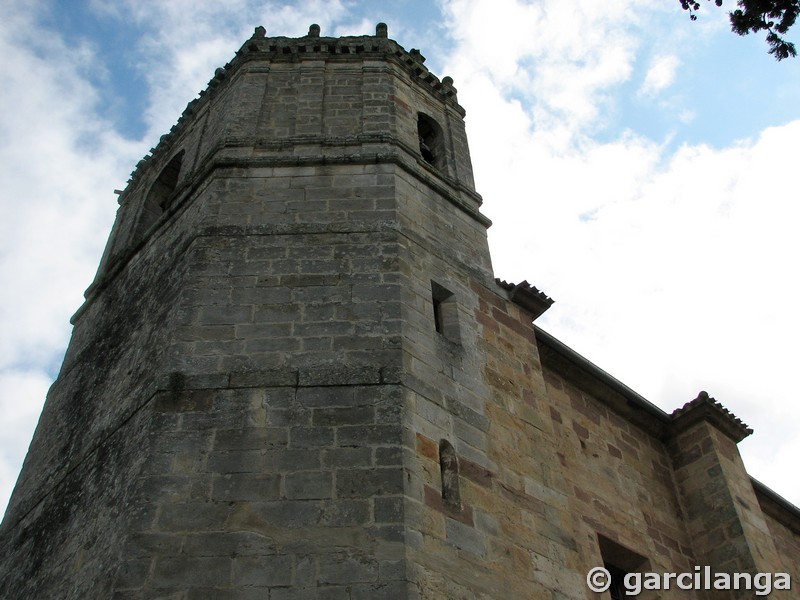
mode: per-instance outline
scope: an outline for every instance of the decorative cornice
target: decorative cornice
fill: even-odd
[[[509,283],[496,277],[495,281],[499,287],[506,291],[510,300],[527,310],[532,316],[532,321],[534,321],[546,311],[554,302],[554,300],[538,289],[530,284],[525,280],[518,284]]]
[[[671,413],[672,427],[676,433],[683,431],[700,421],[707,421],[713,425],[737,443],[753,433],[752,429],[713,398],[706,391],[701,391],[696,398]]]

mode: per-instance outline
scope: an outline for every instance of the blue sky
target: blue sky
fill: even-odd
[[[688,14],[670,5],[669,20],[662,28],[679,32],[674,37],[687,46],[680,71],[668,93],[656,100],[637,93],[637,88],[647,73],[656,48],[644,46],[633,59],[631,76],[613,89],[613,102],[594,134],[598,139],[610,140],[622,129],[629,128],[653,139],[673,142],[708,143],[718,147],[756,134],[765,127],[782,123],[795,117],[797,110],[791,103],[800,93],[800,81],[787,76],[788,64],[765,60],[765,46],[762,36],[736,37],[716,28],[713,36],[702,35],[711,23],[725,23],[725,13],[709,5],[700,10],[700,23],[690,23]],[[43,4],[39,16],[41,25],[60,34],[68,47],[75,48],[88,44],[94,54],[102,58],[101,68],[84,73],[101,96],[96,110],[120,132],[131,139],[139,139],[147,132],[143,114],[150,96],[140,54],[150,33],[146,22],[130,19],[124,10],[100,10],[97,2],[62,1]],[[386,2],[387,9],[375,10],[376,2],[346,2],[342,5],[351,9],[342,15],[360,17],[370,24],[369,15],[401,24],[414,31],[414,39],[434,38],[434,48],[445,52],[429,56],[433,69],[444,65],[453,44],[439,4],[433,2]],[[358,33],[345,18],[328,26],[339,26],[336,34]],[[226,25],[233,29],[245,21],[232,10]],[[753,110],[751,98],[759,96],[759,110]],[[257,15],[258,11],[254,2],[251,10],[241,12]],[[686,122],[685,115],[691,112],[695,117]],[[285,35],[302,35],[299,30]],[[643,31],[650,25],[639,24]]]
[[[738,37],[730,33],[724,11],[704,2],[697,22],[691,22],[676,0],[503,0],[251,2],[247,0],[95,1],[0,0],[0,140],[0,506],[10,493],[48,387],[57,372],[70,334],[69,321],[92,278],[114,217],[116,197],[136,163],[259,24],[271,35],[303,36],[311,23],[320,23],[323,35],[369,34],[381,20],[401,46],[421,49],[435,75],[453,77],[464,107],[478,190],[484,197],[484,211],[494,222],[489,237],[497,276],[512,281],[529,280],[557,300],[540,324],[560,339],[670,413],[705,389],[757,431],[739,446],[750,473],[798,505],[800,484],[793,475],[800,444],[795,434],[800,414],[794,379],[800,323],[796,264],[800,246],[794,229],[800,215],[797,187],[792,180],[800,125],[800,60],[773,61],[761,36]]]

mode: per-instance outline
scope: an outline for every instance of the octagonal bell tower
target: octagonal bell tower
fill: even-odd
[[[416,393],[439,396],[457,384],[433,381],[444,357],[464,373],[475,359],[468,306],[454,301],[470,294],[470,285],[489,285],[492,277],[485,232],[489,221],[479,213],[463,120],[452,80],[430,74],[419,51],[404,51],[380,24],[374,36],[326,38],[314,24],[302,38],[268,37],[261,26],[137,166],[119,200],[119,212],[98,272],[74,321],[74,333],[58,378],[53,385],[1,529],[0,595],[6,598],[265,598],[410,598],[407,558],[409,495],[423,492],[420,470],[409,462],[416,443],[412,424]]]

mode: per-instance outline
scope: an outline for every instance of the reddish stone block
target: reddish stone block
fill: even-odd
[[[589,430],[584,427],[577,422],[573,420],[572,428],[581,439],[589,439]]]
[[[473,462],[462,457],[459,460],[459,471],[461,475],[482,486],[483,487],[491,487],[495,474],[491,471]]]
[[[417,432],[416,437],[417,450],[420,455],[435,461],[438,461],[438,444],[432,440]]]
[[[610,443],[607,443],[607,447],[610,454],[615,457],[621,459],[622,457],[622,452],[616,447]]]

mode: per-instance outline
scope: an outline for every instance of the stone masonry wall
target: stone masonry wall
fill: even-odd
[[[180,368],[189,372],[245,370],[308,365],[363,365],[398,366],[400,312],[393,202],[394,187],[389,166],[338,165],[328,167],[232,169],[209,193],[206,215],[192,250],[191,271],[181,296],[179,321],[171,351]]]
[[[181,389],[159,395],[152,408],[165,426],[154,433],[147,462],[136,483],[147,509],[132,526],[133,533],[122,553],[121,566],[114,583],[115,598],[140,599],[185,594],[187,599],[253,598],[296,599],[313,597],[344,598],[404,597],[403,554],[395,499],[401,493],[403,482],[396,411],[398,387],[379,383],[379,373],[359,372],[275,371],[268,377],[263,374],[248,380],[231,376],[227,388]]]
[[[768,526],[777,553],[778,559],[776,569],[789,574],[793,582],[797,581],[800,576],[800,565],[796,559],[800,554],[800,531],[797,527],[793,530],[777,519],[765,513],[765,520]]]
[[[670,455],[663,443],[557,373],[545,371],[549,400],[544,408],[552,421],[556,440],[555,455],[561,468],[562,485],[568,500],[565,507],[574,523],[580,556],[579,571],[586,574],[590,568],[616,562],[601,552],[598,534],[636,553],[646,561],[635,570],[654,572],[691,572],[697,564],[673,482]],[[663,597],[690,597],[687,592],[665,591]]]
[[[381,181],[383,167],[350,166],[228,170],[205,193],[206,218],[191,252],[170,354],[174,367],[198,388],[166,409],[181,417],[151,444],[156,470],[140,479],[154,513],[135,529],[138,541],[125,561],[138,576],[120,581],[120,597],[146,598],[157,592],[188,590],[191,598],[270,593],[273,598],[304,598],[323,588],[330,597],[370,597],[379,591],[402,595],[401,511],[396,508],[402,489],[402,466],[397,448],[400,437],[400,408],[397,384],[399,309],[391,203],[391,178]],[[258,539],[258,552],[244,550],[248,558],[235,559],[241,545]],[[215,380],[220,389],[203,389]],[[177,446],[185,451],[170,458]]]
[[[57,598],[68,600],[112,597],[113,575],[119,567],[119,550],[126,544],[130,527],[137,518],[135,491],[131,483],[140,472],[145,456],[144,452],[132,452],[130,448],[146,448],[151,415],[139,410],[120,428],[88,450],[82,460],[55,480],[37,502],[24,514],[8,511],[0,540],[0,556],[4,557],[0,575],[0,597],[11,599],[34,598]]]
[[[569,497],[558,487],[559,479],[548,451],[553,448],[552,427],[543,410],[545,385],[537,365],[535,341],[529,314],[499,295],[497,288],[467,277],[468,286],[458,301],[465,305],[463,326],[473,332],[453,356],[447,356],[448,341],[440,339],[432,349],[444,368],[435,375],[429,366],[429,376],[442,382],[439,396],[422,386],[409,398],[413,439],[408,441],[416,467],[410,469],[412,477],[407,507],[410,578],[416,584],[420,598],[584,598],[583,579],[576,570],[578,559],[576,534],[564,506]],[[458,456],[460,503],[449,503],[443,489],[440,439],[451,441]],[[419,359],[424,360],[425,348],[418,348]]]

